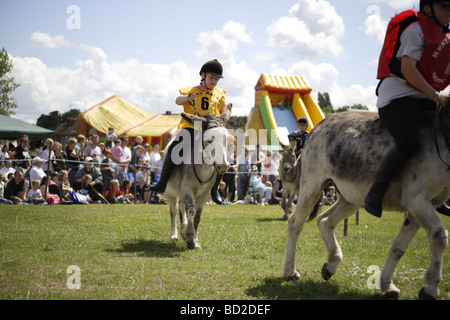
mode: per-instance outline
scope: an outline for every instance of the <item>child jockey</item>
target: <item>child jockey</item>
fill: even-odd
[[[175,101],[177,105],[183,105],[185,113],[203,115],[207,113],[218,115],[222,114],[225,104],[225,91],[220,89],[216,88],[218,81],[222,78],[223,70],[222,65],[215,59],[205,63],[201,68],[199,73],[201,77],[201,81],[200,85],[193,87],[188,87],[180,90],[180,94]],[[181,142],[180,136],[186,136],[180,132],[170,146],[164,160],[160,179],[157,184],[150,187],[151,190],[162,193],[164,192],[172,171],[175,165],[172,156],[172,149]],[[194,137],[194,127],[182,118],[178,128],[190,134],[191,141],[191,146],[193,145]],[[218,192],[218,188],[222,175],[218,175],[214,186],[211,191],[211,196],[214,202],[218,204],[222,204],[222,200]]]
[[[449,69],[450,57],[450,32],[448,26],[450,22],[450,1],[440,0],[421,0],[420,5],[420,12],[410,10],[404,12],[393,18],[389,24],[378,67],[378,78],[380,82],[377,89],[379,114],[381,120],[386,126],[396,143],[384,158],[379,168],[374,182],[365,201],[365,209],[370,213],[381,218],[383,197],[389,185],[419,148],[420,131],[424,112],[436,110],[440,103],[443,95],[440,91],[444,90],[450,83]]]

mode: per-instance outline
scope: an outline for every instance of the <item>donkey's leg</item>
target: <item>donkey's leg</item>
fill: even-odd
[[[194,220],[196,212],[195,206],[192,201],[189,201],[185,203],[185,210],[187,217],[188,223],[186,231],[186,240],[188,249],[194,249],[195,247],[195,235]]]
[[[200,222],[201,216],[202,211],[203,207],[201,207],[197,209],[196,212],[194,219],[194,229],[195,231],[194,236],[195,248],[201,248],[201,247],[198,240],[198,227]]]
[[[339,222],[355,213],[358,207],[348,202],[343,198],[341,196],[334,205],[327,210],[318,217],[318,224],[321,236],[328,250],[328,258],[327,263],[325,263],[322,269],[322,276],[324,280],[329,280],[329,278],[337,272],[337,268],[343,257],[340,246],[336,239],[334,231]]]
[[[399,299],[399,294],[400,290],[393,284],[392,279],[394,272],[399,261],[405,252],[409,245],[411,241],[417,232],[419,230],[420,226],[416,220],[409,212],[391,246],[389,253],[382,270],[380,278],[380,283],[381,289],[389,299]]]
[[[186,214],[185,208],[184,206],[182,211],[180,206],[179,212],[180,220],[180,232],[183,239],[186,240],[186,232],[188,224],[188,222]]]
[[[287,195],[286,191],[283,191],[282,195],[281,206],[284,212],[283,220],[288,220],[288,210],[286,201],[287,197]]]
[[[441,271],[444,251],[448,244],[448,233],[438,216],[431,203],[424,197],[417,196],[408,207],[411,213],[425,230],[430,244],[431,254],[431,260],[425,276],[425,282],[427,286],[422,289],[419,294],[419,299],[436,299],[439,295],[439,290],[438,286],[442,278]]]
[[[169,200],[168,198],[170,205],[171,225],[170,238],[170,240],[174,241],[178,239],[177,220],[177,214],[179,209],[178,206],[178,199],[174,198],[170,198]]]
[[[305,186],[300,193],[298,202],[295,210],[289,219],[287,224],[286,247],[285,258],[283,270],[284,275],[290,280],[295,280],[300,278],[300,274],[295,270],[295,260],[297,241],[304,224],[313,210],[313,209],[319,198],[322,190],[321,185],[317,184],[315,187]]]

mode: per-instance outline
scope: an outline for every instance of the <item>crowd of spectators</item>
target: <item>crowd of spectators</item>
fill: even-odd
[[[80,134],[77,138],[70,138],[64,147],[60,142],[47,139],[43,148],[30,152],[28,136],[23,136],[18,142],[17,147],[10,143],[1,145],[0,162],[0,202],[19,204],[62,204],[83,203],[160,203],[158,196],[149,191],[148,186],[159,180],[164,152],[159,150],[159,144],[150,145],[143,142],[142,137],[137,137],[131,145],[127,136],[116,137],[112,127],[106,137],[105,142],[99,143],[99,135],[93,135],[88,138]],[[247,199],[247,203],[254,203],[259,205],[280,204],[282,195],[282,186],[278,176],[279,154],[269,149],[263,152],[258,144],[252,154],[246,146],[238,157],[232,146],[229,151],[229,162],[232,164],[219,185],[219,192],[225,204],[233,203]]]
[[[158,143],[154,145],[151,153],[149,143],[143,143],[142,137],[137,137],[131,146],[127,137],[109,134],[104,143],[99,143],[99,135],[93,135],[88,139],[82,135],[69,139],[64,147],[60,142],[47,139],[43,148],[30,151],[28,136],[24,136],[18,141],[16,146],[12,143],[0,144],[1,149],[0,158],[0,203],[17,204],[62,204],[85,203],[100,203],[104,202],[113,203],[158,202],[156,195],[151,195],[148,191],[149,184],[157,182],[159,177],[161,161],[161,156]],[[109,133],[114,133],[112,127]]]

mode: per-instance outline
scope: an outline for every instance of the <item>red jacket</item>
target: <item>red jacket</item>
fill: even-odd
[[[414,21],[419,21],[423,33],[427,43],[417,67],[419,71],[428,83],[434,88],[439,91],[445,89],[450,83],[450,76],[445,73],[446,69],[450,62],[450,33],[444,33],[440,27],[431,19],[422,13],[412,10],[408,10],[394,17],[390,22],[388,26],[385,39],[379,61],[377,78],[382,79],[393,74],[399,77],[404,78],[400,71],[401,63],[396,57],[397,52],[400,45],[400,37],[402,32]]]

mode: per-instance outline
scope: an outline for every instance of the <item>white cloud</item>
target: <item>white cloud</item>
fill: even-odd
[[[197,57],[206,58],[214,57],[218,59],[230,59],[238,48],[238,43],[252,43],[251,34],[247,32],[244,25],[238,22],[228,21],[223,26],[221,30],[217,30],[201,32],[197,39],[202,48],[197,53]]]
[[[66,40],[62,35],[58,35],[53,37],[51,35],[37,31],[32,33],[30,37],[31,43],[35,46],[45,48],[56,48],[65,46],[66,47],[70,47],[71,45],[70,41]]]
[[[342,17],[337,14],[334,7],[330,5],[327,1],[319,0],[299,0],[298,3],[291,7],[288,16],[279,18],[276,22],[267,27],[266,31],[269,37],[268,45],[272,47],[284,47],[293,48],[298,55],[316,55],[329,52],[337,56],[344,51],[338,40],[344,36],[345,29]]]
[[[40,115],[56,110],[63,112],[73,108],[77,108],[83,111],[113,95],[118,95],[131,102],[153,113],[159,113],[168,110],[180,112],[180,108],[173,103],[179,89],[193,82],[197,71],[178,61],[168,65],[144,64],[134,59],[124,61],[110,62],[104,51],[96,47],[82,46],[90,55],[87,59],[77,61],[75,69],[63,68],[50,68],[38,58],[32,58],[12,57],[14,67],[13,72],[16,82],[22,84],[15,92],[19,106],[15,113],[22,119],[37,119]]]
[[[419,1],[417,0],[364,0],[367,2],[373,4],[383,4],[383,3],[387,4],[393,8],[397,10],[404,9],[411,9],[415,8],[417,11],[419,8]]]
[[[299,75],[304,77],[313,89],[312,94],[313,99],[317,100],[317,96],[318,92],[328,92],[335,109],[347,105],[361,104],[367,106],[372,111],[376,111],[376,103],[375,86],[364,87],[358,84],[354,84],[347,88],[343,87],[338,84],[339,78],[339,72],[337,68],[331,64],[327,63],[314,64],[307,61],[300,61],[291,66],[288,70],[284,70],[274,63],[271,67],[271,72],[274,74],[287,75]]]
[[[372,36],[376,39],[378,44],[383,44],[386,31],[388,23],[388,21],[382,19],[380,15],[380,9],[376,6],[370,6],[366,12],[370,14],[365,21],[362,28],[367,36]]]

